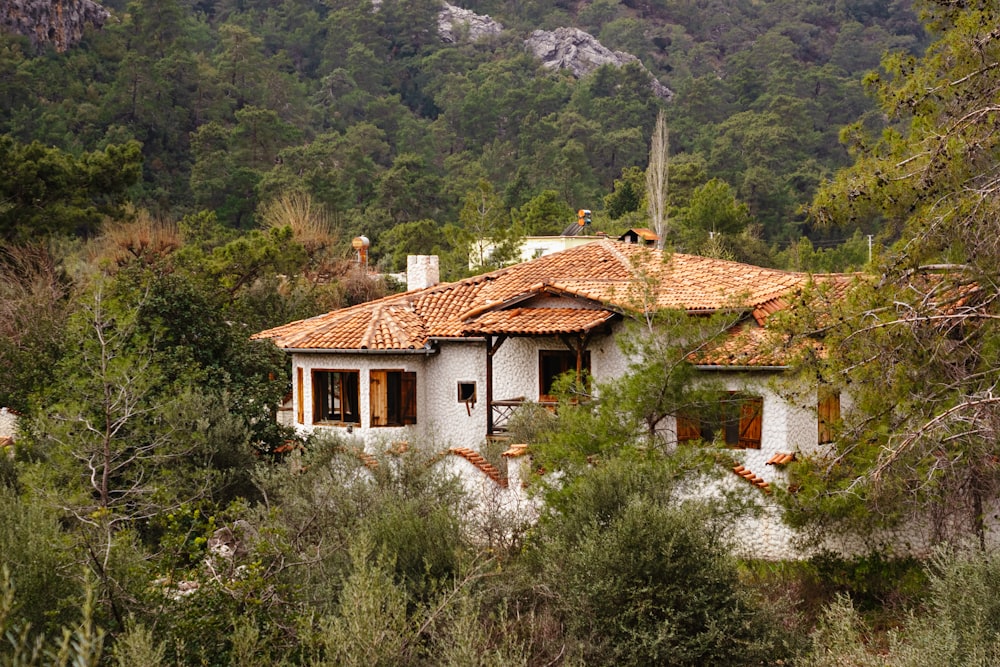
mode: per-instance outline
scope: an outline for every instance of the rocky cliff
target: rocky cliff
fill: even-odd
[[[609,64],[619,68],[631,62],[640,62],[635,56],[624,52],[610,50],[589,34],[579,29],[564,27],[551,31],[535,30],[525,43],[529,51],[543,61],[544,66],[551,68],[569,69],[577,78],[585,76],[602,66]],[[646,70],[649,75],[651,87],[656,95],[666,100],[670,100],[674,93]]]
[[[90,25],[100,28],[110,17],[110,13],[98,3],[91,0],[1,0],[0,5],[0,30],[25,36],[29,38],[36,49],[40,50],[51,43],[57,51],[62,52],[74,45],[82,38],[85,26]]]
[[[478,41],[484,38],[499,35],[503,29],[503,25],[486,15],[479,15],[472,11],[455,6],[445,2],[439,14],[438,28],[442,41],[449,43],[455,43],[460,37],[464,37],[471,41]]]
[[[612,51],[603,45],[593,36],[579,29],[564,27],[551,31],[536,30],[525,41],[526,48],[543,62],[543,66],[554,69],[568,69],[577,79],[586,76],[603,65],[620,67],[632,62],[639,63],[648,74],[651,88],[656,96],[669,101],[673,96],[673,91],[666,87],[631,54],[619,51]],[[503,25],[486,16],[444,2],[439,13],[438,32],[443,42],[454,43],[462,39],[473,41],[498,35],[503,31]]]

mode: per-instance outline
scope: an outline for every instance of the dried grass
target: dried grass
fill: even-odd
[[[92,249],[92,259],[98,263],[109,262],[118,267],[124,266],[136,260],[149,261],[165,257],[181,246],[181,237],[176,223],[156,218],[144,209],[128,211],[125,219],[107,219],[102,226],[101,235]]]
[[[52,255],[41,245],[26,246],[9,246],[0,250],[0,336],[16,344],[22,336],[40,321],[58,320],[63,307],[63,301],[67,294],[68,286],[60,277],[60,273]]]
[[[310,196],[304,193],[287,193],[262,205],[260,212],[261,225],[266,229],[290,227],[295,241],[302,245],[310,257],[315,259],[317,255],[335,247],[340,238],[331,217],[322,206],[315,204]]]

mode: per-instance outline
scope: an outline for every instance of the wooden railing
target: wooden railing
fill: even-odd
[[[511,418],[520,408],[526,404],[540,405],[550,410],[555,410],[558,402],[550,401],[530,401],[520,396],[520,398],[501,400],[494,400],[491,405],[492,415],[492,431],[487,435],[501,435],[507,433],[509,429],[509,422]]]

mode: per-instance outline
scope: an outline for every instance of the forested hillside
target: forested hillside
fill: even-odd
[[[841,0],[477,0],[465,6],[505,27],[478,40],[461,27],[442,38],[436,1],[144,0],[105,3],[15,0],[0,4],[0,25],[28,34],[0,37],[0,665],[426,666],[675,665],[917,666],[1000,664],[997,533],[1000,343],[998,144],[1000,9],[990,2]],[[796,307],[772,316],[791,366],[768,388],[798,402],[842,391],[844,412],[829,424],[830,446],[787,454],[788,484],[768,487],[802,537],[842,537],[865,547],[850,556],[821,551],[794,563],[736,559],[731,537],[754,538],[740,518],[764,510],[743,495],[696,500],[689,492],[730,474],[734,452],[721,441],[677,446],[658,437],[663,415],[680,416],[714,385],[690,361],[690,347],[716,318],[651,312],[623,343],[635,362],[609,383],[577,391],[511,425],[517,442],[529,443],[533,466],[523,469],[538,517],[474,500],[440,465],[448,433],[365,452],[351,436],[299,433],[279,425],[275,412],[291,388],[288,358],[255,331],[382,296],[393,286],[350,260],[350,237],[369,234],[380,269],[398,269],[408,252],[440,252],[447,278],[468,270],[468,243],[559,230],[585,205],[607,232],[647,223],[644,171],[661,110],[670,134],[669,241],[673,248],[818,271],[865,267],[847,294],[820,286]],[[577,27],[639,60],[582,76],[547,69],[523,47],[532,31]],[[915,522],[928,522],[937,551],[924,558],[899,557]],[[499,464],[502,448],[483,442],[481,456]],[[882,240],[868,262],[866,233]],[[104,25],[83,30],[77,15]]]
[[[466,7],[500,22],[505,29],[499,36],[445,43],[438,33],[438,0],[365,2],[296,0],[268,1],[121,0],[103,3],[113,15],[101,30],[88,30],[82,42],[62,52],[34,49],[25,37],[0,36],[0,134],[66,151],[70,157],[139,141],[143,175],[126,193],[134,205],[166,220],[211,210],[227,228],[256,228],[261,205],[291,191],[306,193],[332,216],[345,239],[363,232],[375,242],[375,256],[394,269],[407,251],[464,254],[467,240],[515,225],[519,232],[547,233],[560,231],[577,207],[597,210],[596,226],[611,232],[645,222],[641,213],[641,176],[658,107],[667,111],[672,156],[670,198],[675,246],[700,251],[721,207],[737,220],[730,233],[745,233],[764,242],[731,244],[739,258],[780,265],[791,260],[773,254],[806,234],[819,243],[846,237],[852,229],[829,232],[810,228],[802,211],[822,179],[850,161],[837,136],[840,126],[872,113],[860,80],[887,49],[920,52],[925,37],[908,0],[816,2],[809,0],[721,1],[470,2]],[[578,26],[612,49],[633,53],[675,95],[669,104],[654,95],[640,66],[601,69],[579,81],[565,71],[549,71],[525,51],[524,40],[533,30]],[[92,235],[97,222],[66,219],[61,230]],[[24,221],[3,228],[6,238],[29,238],[35,231]],[[487,216],[466,205],[477,197]],[[32,170],[31,159],[16,169]]]

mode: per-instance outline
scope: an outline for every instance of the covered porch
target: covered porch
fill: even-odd
[[[512,418],[527,404],[542,405],[554,410],[558,402],[552,391],[552,385],[556,378],[570,372],[575,373],[576,382],[582,386],[590,371],[590,345],[596,337],[610,334],[612,322],[621,318],[620,314],[601,308],[570,308],[536,307],[494,311],[480,316],[462,333],[481,336],[485,341],[485,387],[487,414],[486,437],[492,439],[502,439],[507,436]],[[537,347],[533,353],[537,355],[538,381],[538,395],[496,396],[496,375],[509,371],[496,365],[497,355],[504,343],[514,337],[559,340],[559,349],[553,350]]]

